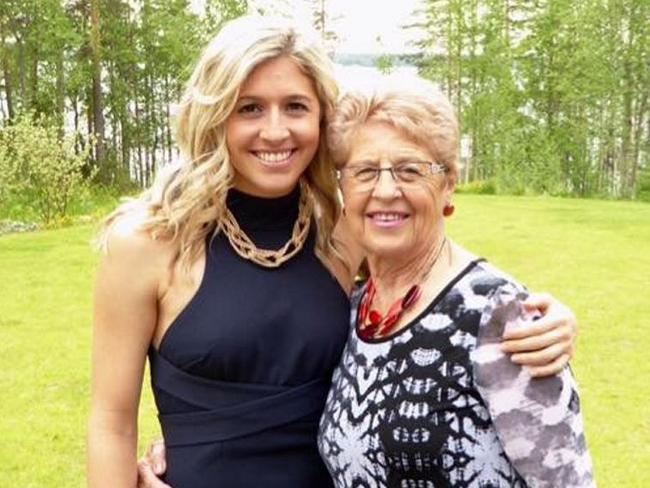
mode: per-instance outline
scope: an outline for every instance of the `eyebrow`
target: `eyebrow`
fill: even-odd
[[[306,103],[314,103],[316,102],[313,97],[301,94],[292,94],[282,98],[283,102],[288,100],[293,101],[300,101]],[[253,94],[243,94],[239,96],[238,102],[245,101],[262,101],[266,99],[264,97],[257,96]]]
[[[400,155],[393,158],[390,158],[389,161],[394,164],[399,164],[409,162],[431,162],[432,160],[427,157],[416,155]],[[378,159],[374,158],[360,158],[349,163],[354,164],[360,164],[379,165]]]

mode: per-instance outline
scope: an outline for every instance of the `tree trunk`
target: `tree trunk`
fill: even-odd
[[[136,129],[137,139],[137,164],[135,168],[136,178],[141,187],[145,187],[143,178],[144,172],[144,160],[142,148],[143,144],[142,131],[142,123],[140,105],[136,94],[134,101],[135,111],[135,118],[134,125]]]
[[[31,63],[30,67],[31,69],[30,78],[29,101],[28,108],[35,109],[37,113],[41,112],[42,107],[38,106],[39,99],[38,95],[39,79],[38,71],[39,61],[38,57],[39,57],[38,51],[34,46],[30,51]]]
[[[632,195],[636,192],[640,155],[641,142],[643,134],[644,123],[644,117],[646,113],[648,101],[648,91],[643,91],[640,93],[641,99],[637,104],[637,112],[634,125],[634,141],[631,161],[632,165],[628,184]]]
[[[100,21],[100,15],[99,0],[91,0],[91,34],[90,45],[92,65],[92,113],[94,129],[95,143],[95,160],[96,164],[100,164],[104,158],[104,129],[105,123],[103,113],[103,101],[101,81],[101,62]]]
[[[149,186],[153,179],[153,175],[156,169],[157,163],[158,135],[158,127],[156,111],[155,79],[153,74],[149,74],[149,86],[148,91],[151,95],[149,102],[149,129],[152,139],[151,143],[149,164],[147,168],[146,185]]]
[[[13,119],[15,114],[14,105],[14,100],[12,75],[10,65],[9,50],[5,43],[5,38],[4,31],[0,31],[0,40],[2,48],[2,67],[4,83],[4,87],[7,110],[7,116],[9,120]],[[2,25],[0,23],[0,29],[2,29]]]
[[[25,48],[21,38],[17,38],[18,67],[19,76],[20,98],[24,104],[26,100],[26,77]]]
[[[623,122],[622,126],[623,132],[622,137],[620,174],[621,188],[621,196],[628,196],[630,192],[629,184],[630,172],[632,165],[632,152],[633,122],[632,103],[633,89],[630,77],[631,77],[629,63],[626,62],[624,66],[623,111]]]
[[[72,98],[73,118],[74,128],[76,136],[75,145],[75,152],[77,155],[80,154],[83,148],[81,146],[81,141],[79,140],[80,132],[80,125],[79,121],[80,117],[78,103],[78,98],[76,94]]]
[[[122,167],[126,172],[126,174],[129,174],[130,162],[130,154],[129,149],[131,144],[129,130],[127,126],[128,123],[126,115],[122,115],[119,120],[120,130],[122,135],[121,156],[122,162]]]
[[[63,47],[57,57],[56,72],[56,101],[57,119],[61,130],[63,132],[65,116],[65,82],[64,59]]]

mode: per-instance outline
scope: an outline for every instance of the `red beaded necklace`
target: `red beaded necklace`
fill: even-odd
[[[376,295],[376,287],[372,279],[369,277],[365,293],[360,303],[357,316],[357,321],[360,336],[364,339],[369,339],[382,337],[391,333],[405,312],[413,306],[419,299],[422,293],[421,286],[418,284],[411,286],[404,296],[395,301],[388,310],[386,314],[382,315],[376,310],[372,310],[372,304]],[[426,267],[426,271],[419,282],[422,283],[426,278],[439,257],[446,242],[446,236],[437,252],[433,258],[430,265]]]

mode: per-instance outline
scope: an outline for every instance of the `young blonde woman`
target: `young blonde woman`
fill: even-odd
[[[166,449],[165,483],[174,487],[331,487],[331,481],[318,453],[315,436],[332,375],[348,335],[349,293],[361,254],[340,225],[335,176],[322,134],[338,94],[330,62],[316,39],[284,21],[246,17],[228,24],[204,51],[190,79],[178,113],[176,133],[183,161],[135,201],[119,208],[109,217],[102,239],[104,250],[97,275],[93,357],[92,400],[89,428],[88,477],[90,487],[134,487],[138,484],[137,449],[137,414],[145,361],[149,357],[153,387]],[[542,375],[559,370],[571,354],[575,324],[569,311],[545,297],[532,304],[549,312],[509,347]],[[165,486],[144,463],[141,470],[141,486]]]

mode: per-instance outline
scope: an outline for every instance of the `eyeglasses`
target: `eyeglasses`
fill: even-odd
[[[349,185],[355,191],[362,192],[371,191],[375,186],[379,178],[380,173],[384,171],[389,171],[395,183],[402,188],[416,187],[422,184],[425,179],[434,175],[448,172],[450,168],[437,162],[415,161],[408,162],[401,162],[384,168],[368,163],[352,164],[341,169],[337,172],[340,181]]]

